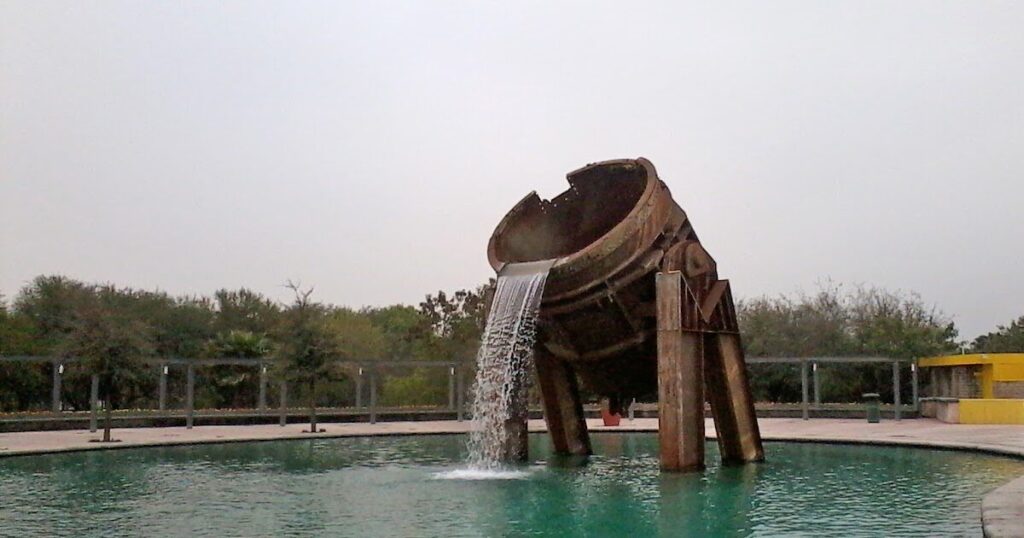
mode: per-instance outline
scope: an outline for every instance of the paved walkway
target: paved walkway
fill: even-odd
[[[1024,426],[972,425],[952,425],[929,419],[890,421],[870,425],[864,420],[824,419],[805,420],[761,418],[759,422],[763,439],[768,440],[892,444],[965,449],[1024,457]],[[291,424],[284,427],[272,425],[224,426],[197,426],[191,430],[182,427],[115,429],[112,436],[121,442],[108,444],[89,442],[101,436],[84,430],[0,433],[0,457],[6,456],[114,448],[289,439],[308,439],[312,435],[302,432],[305,425]],[[1024,476],[986,495],[982,504],[982,521],[985,536],[1024,536]],[[468,431],[469,422],[445,421],[417,422],[345,423],[320,424],[325,431],[315,437],[338,437],[461,433]],[[590,431],[657,431],[657,419],[637,419],[633,421],[623,420],[619,427],[604,427],[599,420],[588,420]],[[545,431],[544,421],[530,421],[530,431]],[[708,419],[706,426],[709,438],[715,435],[714,424]]]
[[[870,424],[862,420],[834,419],[781,419],[763,418],[758,420],[765,440],[827,441],[897,444],[971,449],[1024,457],[1024,426],[952,425],[929,419],[892,421]],[[222,426],[197,426],[191,430],[180,427],[114,429],[113,436],[122,441],[115,444],[94,443],[89,440],[100,438],[100,434],[82,430],[0,433],[0,456],[23,454],[147,446],[304,438],[311,436],[301,431],[308,425],[290,424],[284,427],[272,425]],[[423,421],[419,422],[340,423],[321,423],[325,433],[318,433],[316,437],[331,437],[463,433],[468,430],[469,422],[445,421]],[[591,431],[656,431],[657,419],[638,419],[631,422],[624,419],[619,427],[603,427],[599,419],[587,421]],[[530,421],[530,431],[545,431],[543,420]],[[707,420],[708,437],[714,437],[714,424]]]

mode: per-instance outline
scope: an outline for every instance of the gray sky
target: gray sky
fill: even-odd
[[[475,286],[491,275],[484,249],[495,224],[530,189],[548,198],[563,190],[565,173],[589,162],[642,155],[653,161],[740,297],[813,290],[823,278],[914,291],[953,316],[967,338],[1024,314],[1024,3],[966,2],[627,3],[415,2],[16,2],[0,0],[0,292],[9,297],[36,274],[49,273],[180,293],[209,293],[220,287],[247,286],[284,300],[286,278],[316,286],[318,299],[352,306],[418,302],[426,292]]]

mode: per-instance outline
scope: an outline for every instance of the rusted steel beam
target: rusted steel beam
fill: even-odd
[[[567,363],[542,349],[537,349],[535,360],[545,419],[556,453],[566,455],[590,455],[592,450],[575,373]]]
[[[725,333],[705,333],[705,377],[709,400],[714,418],[718,442],[723,463],[746,463],[764,460],[763,447],[749,386],[745,364],[738,335]]]
[[[704,381],[700,373],[703,369],[703,340],[701,334],[683,330],[681,313],[683,286],[681,273],[677,271],[656,274],[657,324],[659,437],[661,469],[668,471],[691,471],[704,469]]]

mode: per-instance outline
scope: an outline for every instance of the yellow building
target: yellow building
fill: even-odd
[[[1024,424],[1024,353],[995,353],[954,355],[920,359],[918,364],[928,376],[930,391],[928,402],[922,401],[922,414],[940,417],[944,420],[966,424]]]

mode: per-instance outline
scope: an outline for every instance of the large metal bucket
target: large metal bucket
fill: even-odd
[[[655,275],[669,246],[684,240],[697,240],[683,210],[677,205],[650,161],[643,158],[594,163],[568,174],[569,189],[550,201],[543,200],[534,192],[522,199],[499,223],[490,240],[487,252],[491,266],[499,273],[506,264],[557,258],[550,271],[542,300],[538,345],[571,364],[588,390],[622,402],[634,397],[651,397],[657,390]]]

